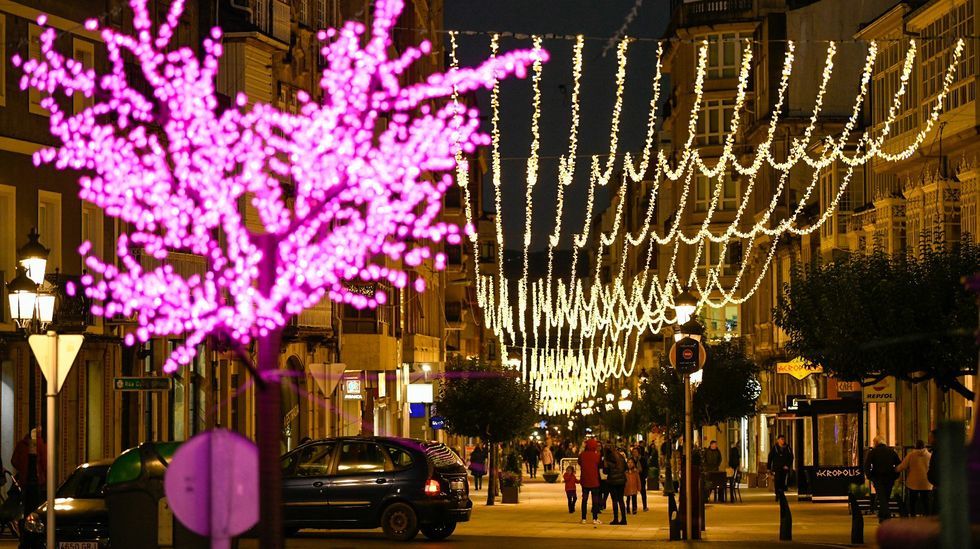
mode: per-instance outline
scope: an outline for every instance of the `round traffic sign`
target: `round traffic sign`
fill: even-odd
[[[224,429],[216,429],[200,433],[181,445],[175,453],[165,475],[164,486],[169,505],[177,519],[190,530],[202,536],[209,536],[214,540],[227,540],[244,532],[257,523],[259,516],[258,489],[258,449],[250,440],[234,432]]]

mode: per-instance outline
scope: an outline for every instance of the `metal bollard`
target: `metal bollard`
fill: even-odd
[[[669,499],[668,503],[669,539],[670,541],[681,540],[681,523],[678,511],[678,507],[676,502],[674,493],[672,492],[668,494]]]
[[[787,499],[784,492],[780,491],[778,494],[780,510],[780,528],[779,537],[780,541],[792,541],[792,518]]]
[[[856,496],[853,493],[848,496],[851,514],[851,535],[850,544],[864,544],[864,520],[860,510]]]

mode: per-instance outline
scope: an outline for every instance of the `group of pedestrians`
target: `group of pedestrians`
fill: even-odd
[[[588,439],[585,443],[585,449],[579,454],[578,461],[581,478],[576,477],[574,466],[568,466],[563,476],[569,513],[574,513],[577,500],[577,486],[581,485],[581,523],[587,525],[590,500],[593,526],[600,525],[599,514],[606,509],[608,501],[612,500],[613,518],[610,525],[626,525],[628,514],[636,515],[639,509],[638,500],[642,501],[642,510],[648,512],[646,488],[650,467],[650,461],[644,446],[638,445],[630,449],[628,458],[627,451],[610,442],[601,443],[595,439]]]
[[[896,451],[885,444],[883,437],[879,436],[874,439],[874,446],[867,454],[864,465],[865,474],[875,487],[875,499],[879,521],[884,521],[890,518],[890,498],[896,482],[902,472],[907,472],[905,484],[908,494],[906,502],[906,511],[911,516],[933,514],[932,493],[938,480],[938,471],[934,464],[938,463],[933,454],[925,446],[924,441],[918,440],[914,448],[907,453],[904,459],[900,459]]]

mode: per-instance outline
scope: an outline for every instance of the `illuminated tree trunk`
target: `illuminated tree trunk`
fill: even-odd
[[[256,407],[257,444],[259,451],[259,485],[260,517],[259,526],[260,546],[264,549],[278,549],[283,547],[282,494],[280,459],[281,414],[280,378],[275,374],[279,367],[280,346],[282,335],[282,329],[275,329],[258,340],[258,362],[257,369],[261,380],[258,384]],[[261,246],[265,260],[261,263],[258,281],[259,291],[268,296],[276,281],[277,241],[267,234]]]

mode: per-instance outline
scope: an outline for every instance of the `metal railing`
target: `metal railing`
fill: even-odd
[[[713,22],[743,16],[753,8],[753,0],[700,0],[696,1],[672,0],[672,11],[675,15],[680,17],[679,22],[683,25],[687,25],[704,22]]]

